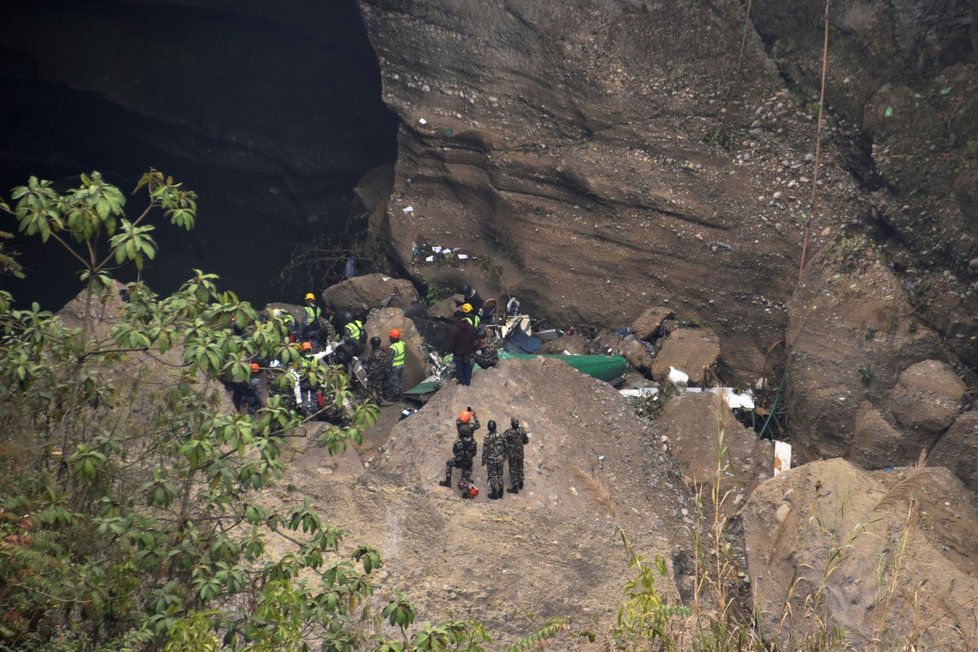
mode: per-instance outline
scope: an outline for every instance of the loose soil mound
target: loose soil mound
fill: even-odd
[[[621,525],[638,551],[649,559],[657,554],[667,558],[679,541],[684,509],[692,514],[682,482],[649,431],[612,387],[579,373],[558,360],[502,361],[496,368],[476,373],[471,386],[448,385],[418,412],[395,426],[380,454],[364,468],[353,450],[337,461],[315,445],[298,452],[285,479],[265,498],[295,502],[307,497],[328,519],[350,531],[346,544],[373,543],[385,557],[384,587],[409,592],[418,608],[418,619],[479,618],[499,641],[509,641],[533,631],[549,616],[572,616],[578,622],[605,632],[613,617],[627,573],[627,558],[615,531]],[[511,415],[520,418],[529,430],[524,491],[489,502],[484,470],[479,464],[488,419],[508,429]],[[456,435],[454,423],[459,410],[472,405],[484,426],[475,435],[480,448],[472,478],[482,491],[476,500],[460,500],[458,491],[437,486]],[[676,590],[665,580],[660,590],[671,595]]]

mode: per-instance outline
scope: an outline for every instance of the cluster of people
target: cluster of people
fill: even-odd
[[[382,346],[381,338],[377,336],[372,337],[370,341],[371,350],[365,362],[367,381],[367,391],[373,401],[379,405],[385,400],[391,401],[399,399],[401,393],[405,358],[405,343],[400,339],[401,334],[399,329],[394,328],[388,331],[389,344],[386,348]]]
[[[253,414],[263,406],[263,396],[278,393],[301,414],[336,420],[329,414],[338,410],[330,406],[330,397],[324,395],[324,389],[309,380],[318,374],[310,373],[310,366],[323,364],[345,366],[352,378],[360,370],[355,361],[360,361],[364,373],[359,375],[371,400],[378,405],[401,398],[406,348],[399,328],[388,330],[386,346],[379,336],[370,337],[368,349],[367,334],[362,317],[347,311],[338,313],[331,307],[320,308],[313,293],[307,292],[298,318],[285,309],[277,308],[262,314],[261,319],[277,319],[286,326],[291,344],[299,354],[298,363],[285,368],[276,360],[251,360],[251,378],[243,381],[227,381],[236,409]],[[466,385],[470,384],[475,363],[486,369],[496,364],[502,341],[491,326],[495,310],[494,302],[484,302],[475,290],[466,285],[461,288],[462,300],[456,300],[455,320],[447,339],[445,353],[452,354],[458,383]]]
[[[520,426],[518,418],[514,416],[511,420],[511,428],[501,433],[497,429],[496,421],[487,421],[487,433],[483,441],[482,466],[486,467],[488,484],[490,488],[489,499],[494,500],[504,498],[504,473],[507,464],[510,486],[505,491],[517,495],[524,485],[524,447],[530,441],[526,430]],[[460,469],[460,480],[457,486],[463,498],[474,498],[479,494],[471,479],[473,462],[477,454],[477,444],[474,437],[475,433],[481,426],[475,412],[468,406],[456,419],[457,438],[453,445],[452,456],[446,463],[444,480],[439,482],[440,486],[451,487],[454,468]]]
[[[278,360],[254,360],[250,363],[251,377],[246,381],[227,381],[235,408],[253,415],[263,404],[262,395],[278,393],[301,414],[318,416],[323,419],[338,422],[344,421],[345,411],[327,396],[325,388],[311,381],[318,375],[309,371],[314,365],[335,365],[346,366],[352,377],[354,359],[363,355],[366,333],[362,319],[348,312],[337,314],[330,308],[323,310],[316,302],[315,295],[310,292],[305,295],[302,313],[298,320],[286,310],[274,309],[261,315],[261,319],[278,319],[286,326],[291,346],[299,353],[298,362],[285,369]],[[399,341],[400,332],[393,328],[389,333],[391,345],[385,349],[371,342],[384,355],[373,358],[379,360],[378,364],[369,363],[375,375],[379,372],[388,384],[387,396],[395,398],[400,395],[400,381],[404,360],[404,343]],[[369,388],[372,399],[379,402],[384,389],[378,393]]]

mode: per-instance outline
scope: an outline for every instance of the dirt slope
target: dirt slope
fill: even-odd
[[[329,520],[351,532],[345,545],[377,544],[386,561],[384,591],[394,587],[410,593],[418,609],[418,619],[478,618],[503,642],[533,631],[547,616],[566,616],[606,632],[627,574],[625,552],[614,532],[622,525],[636,548],[649,558],[658,553],[669,560],[672,548],[683,543],[678,531],[684,521],[683,508],[692,513],[681,481],[647,429],[612,387],[582,375],[557,360],[504,361],[495,369],[477,373],[470,387],[447,386],[416,414],[395,425],[381,453],[364,467],[355,451],[333,459],[315,444],[297,452],[287,475],[265,499],[298,502],[307,497]],[[475,501],[462,501],[456,492],[437,485],[455,437],[454,418],[468,404],[476,410],[484,426],[475,435],[480,447],[490,417],[507,428],[511,414],[522,418],[532,439],[526,450],[526,482],[524,492],[488,502],[484,470],[477,464],[473,477],[483,493]],[[661,588],[670,596],[676,590],[666,581]]]

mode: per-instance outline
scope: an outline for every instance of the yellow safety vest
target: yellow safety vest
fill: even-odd
[[[392,367],[404,366],[405,350],[405,343],[401,341],[398,341],[391,344],[390,347],[394,354],[391,363]]]
[[[304,307],[306,318],[306,325],[312,324],[319,319],[321,315],[321,309],[317,306],[306,306]]]
[[[345,329],[346,335],[351,339],[359,341],[361,339],[362,329],[362,323],[359,319],[346,324]]]

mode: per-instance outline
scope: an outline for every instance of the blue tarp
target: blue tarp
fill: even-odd
[[[505,352],[517,354],[532,354],[536,352],[543,343],[540,339],[527,335],[522,331],[518,329],[513,329],[508,335],[503,347]]]

